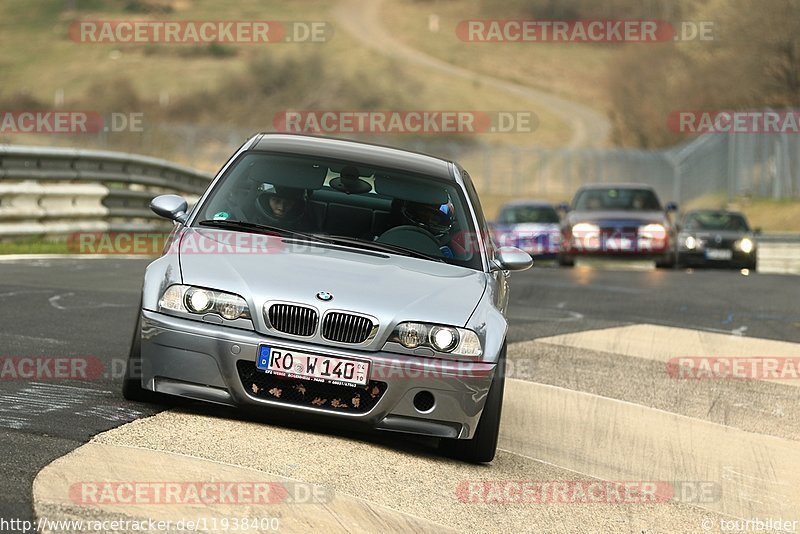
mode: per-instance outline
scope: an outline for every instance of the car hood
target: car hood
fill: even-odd
[[[265,302],[276,300],[304,303],[315,307],[322,313],[328,309],[348,310],[372,315],[379,319],[382,326],[405,320],[423,321],[464,326],[483,295],[487,282],[485,273],[457,266],[421,259],[336,246],[320,245],[269,236],[190,228],[183,235],[179,252],[183,283],[227,291],[243,296],[248,302],[257,325],[263,325],[262,309]],[[233,233],[245,244],[209,254],[198,251],[220,249],[219,244],[230,238]],[[315,297],[319,291],[333,294],[333,300],[324,302]]]
[[[670,221],[664,212],[660,211],[647,211],[618,210],[614,211],[572,211],[567,216],[567,220],[568,224],[573,225],[582,222],[592,223],[600,225],[619,226],[633,226],[654,223],[659,223],[670,227]]]
[[[719,231],[700,229],[698,230],[682,230],[680,234],[687,235],[693,235],[693,236],[705,239],[712,239],[718,236],[723,240],[733,240],[746,237],[753,239],[753,233],[745,231]]]

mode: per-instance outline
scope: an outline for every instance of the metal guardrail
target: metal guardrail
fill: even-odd
[[[149,210],[149,202],[154,196],[164,193],[182,194],[190,203],[199,197],[212,179],[212,175],[160,159],[118,152],[11,145],[0,145],[0,237],[55,235],[83,231],[144,231],[164,228],[164,224]]]
[[[770,233],[758,235],[757,239],[759,243],[792,243],[800,245],[800,233],[793,233],[785,232],[781,233],[775,232],[777,233]]]
[[[758,247],[758,264],[757,271],[761,273],[786,274],[800,274],[800,240],[795,236],[788,238],[784,235],[782,240],[777,236],[768,236],[773,239],[760,239]]]

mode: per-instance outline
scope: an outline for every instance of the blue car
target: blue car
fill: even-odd
[[[523,250],[536,259],[554,259],[558,254],[561,242],[560,217],[555,207],[546,201],[534,200],[522,200],[505,204],[501,207],[498,218],[493,225],[494,237],[498,246],[512,246]]]

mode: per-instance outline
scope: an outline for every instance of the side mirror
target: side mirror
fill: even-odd
[[[499,247],[495,253],[495,265],[502,270],[517,271],[521,271],[530,268],[533,264],[533,260],[529,254],[518,248],[509,246]]]
[[[188,205],[186,200],[180,196],[171,194],[156,196],[150,203],[150,209],[156,214],[160,216],[183,224],[188,218]]]
[[[560,202],[556,207],[556,209],[560,211],[565,213],[569,211],[570,208],[568,203],[564,202]]]
[[[754,230],[754,234],[757,235],[761,235],[762,233],[762,228],[760,227],[756,227]]]
[[[665,209],[668,212],[676,212],[678,209],[678,204],[674,202],[670,202],[666,204]]]

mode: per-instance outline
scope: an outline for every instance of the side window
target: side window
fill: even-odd
[[[494,253],[495,245],[493,239],[493,234],[489,229],[486,220],[477,192],[467,171],[460,167],[468,197],[475,211],[479,226],[478,230],[483,237],[483,241],[487,250],[487,254],[489,258],[494,257]]]

